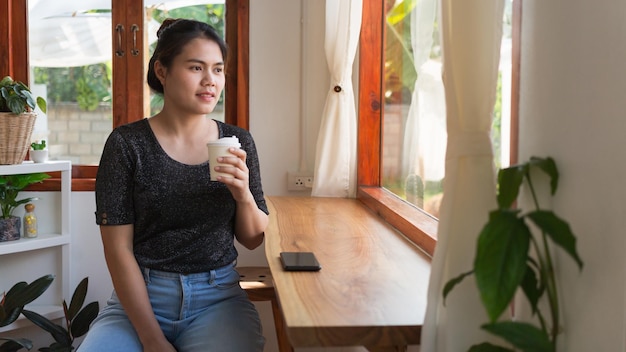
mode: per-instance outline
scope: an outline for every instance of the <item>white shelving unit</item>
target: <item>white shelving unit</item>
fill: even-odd
[[[16,165],[0,165],[0,175],[9,175],[60,171],[61,175],[60,220],[60,228],[56,229],[51,233],[41,233],[35,238],[23,238],[13,241],[0,242],[0,256],[16,254],[27,256],[36,256],[38,250],[43,250],[51,248],[60,248],[61,252],[60,258],[61,262],[60,272],[55,272],[55,281],[59,280],[63,297],[56,305],[37,305],[37,299],[26,309],[36,311],[50,319],[55,319],[63,317],[62,299],[70,299],[70,257],[71,244],[70,221],[71,177],[71,161],[49,161],[45,163],[26,162]],[[0,333],[31,325],[22,315],[18,320],[12,324],[0,328]],[[0,287],[0,290],[8,291],[9,287]],[[10,268],[0,268],[0,275],[5,270]]]

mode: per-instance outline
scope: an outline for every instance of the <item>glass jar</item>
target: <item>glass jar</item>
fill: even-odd
[[[24,228],[24,238],[35,238],[38,234],[37,219],[34,211],[35,207],[32,203],[27,203],[25,207],[26,212],[23,218]]]

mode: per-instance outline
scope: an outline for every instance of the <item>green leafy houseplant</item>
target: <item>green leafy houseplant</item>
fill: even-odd
[[[474,274],[482,303],[488,314],[490,322],[481,326],[484,330],[502,338],[520,351],[529,352],[555,352],[560,328],[557,284],[551,254],[550,244],[558,246],[571,256],[582,271],[583,263],[576,250],[576,239],[567,222],[557,216],[552,210],[541,210],[531,176],[532,169],[539,169],[549,176],[551,195],[555,194],[558,184],[559,175],[554,159],[532,157],[528,162],[502,169],[498,172],[498,191],[497,198],[498,208],[490,212],[488,221],[480,233],[477,244],[473,270],[459,275],[446,283],[443,290],[444,300],[454,287],[466,277]],[[497,321],[510,304],[518,288],[521,288],[531,307],[533,316],[537,318],[539,327],[527,322],[515,321]],[[536,209],[527,212],[513,207],[525,179]],[[471,347],[469,352],[505,352],[514,350],[498,346],[486,342]],[[545,295],[549,309],[549,320],[540,309],[539,302]]]
[[[28,284],[25,282],[18,282],[7,292],[3,294],[2,300],[0,302],[0,327],[6,326],[14,322],[24,310],[24,306],[30,303],[43,294],[51,284],[54,278],[52,275],[45,275]],[[22,348],[26,348],[30,350],[32,347],[32,342],[24,338],[10,338],[0,337],[4,341],[0,346],[0,352],[9,352],[16,351]]]
[[[44,140],[40,140],[42,141],[36,141],[31,143],[31,149],[34,150],[44,150],[46,147],[46,141]]]
[[[50,177],[48,174],[42,173],[34,173],[30,174],[24,174],[0,176],[0,201],[1,219],[7,219],[11,217],[14,211],[19,205],[27,203],[37,198],[28,198],[17,200],[18,194],[28,186],[32,184],[41,182]]]
[[[21,82],[13,80],[10,76],[6,76],[0,82],[0,164],[5,165],[10,165],[19,164],[23,162],[27,154],[34,125],[37,115],[34,111],[37,105],[45,114],[47,108],[45,100],[41,97],[34,98],[33,94],[27,86]]]
[[[18,115],[28,111],[33,111],[37,105],[45,114],[47,105],[45,100],[41,97],[34,98],[29,88],[21,82],[15,81],[9,76],[5,76],[0,82],[0,112],[11,112],[14,114]]]
[[[46,318],[35,312],[27,310],[22,311],[23,315],[36,325],[48,332],[56,340],[48,347],[40,348],[39,351],[46,352],[71,352],[74,348],[73,344],[76,337],[80,337],[87,333],[91,323],[97,316],[99,309],[99,305],[97,301],[92,302],[83,307],[88,289],[88,278],[84,278],[76,288],[72,296],[69,307],[64,299],[63,303],[63,307],[65,319],[65,327],[56,324]]]

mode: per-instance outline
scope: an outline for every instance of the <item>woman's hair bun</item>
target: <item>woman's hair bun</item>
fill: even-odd
[[[166,18],[162,23],[160,27],[157,32],[157,38],[160,38],[161,35],[163,31],[164,31],[168,28],[173,24],[178,21],[178,19],[170,18]]]

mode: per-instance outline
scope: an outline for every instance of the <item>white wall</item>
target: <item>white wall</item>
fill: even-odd
[[[520,161],[533,155],[554,157],[561,172],[560,188],[552,205],[555,212],[568,220],[578,238],[578,251],[585,265],[581,274],[567,255],[558,255],[558,269],[564,321],[564,333],[561,338],[559,350],[571,352],[596,351],[626,351],[625,295],[625,268],[626,188],[623,180],[626,170],[623,153],[626,148],[626,68],[626,2],[609,0],[524,0],[522,46],[520,129]]]
[[[250,2],[250,129],[255,139],[259,151],[264,189],[267,195],[284,195],[290,193],[286,190],[287,172],[313,170],[315,159],[315,146],[322,113],[329,84],[328,70],[324,50],[324,24],[325,2],[313,0],[256,0]],[[304,37],[306,58],[304,67],[302,63],[301,37]],[[301,22],[301,4],[304,4],[305,16]],[[290,192],[294,195],[310,195],[310,192]],[[301,79],[304,75],[305,84]],[[304,98],[301,89],[305,92]]]

